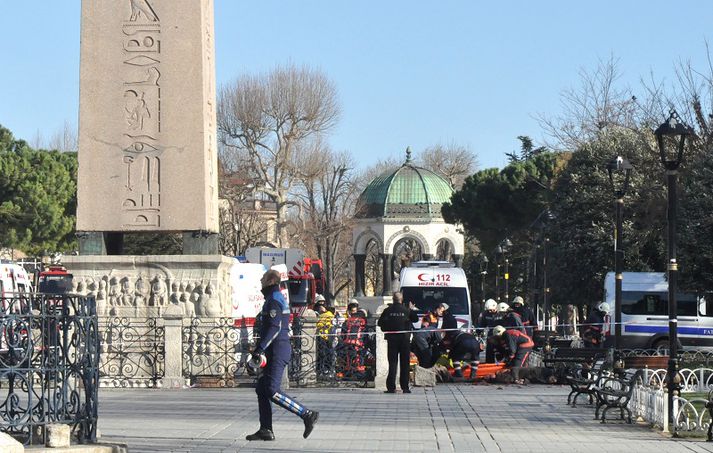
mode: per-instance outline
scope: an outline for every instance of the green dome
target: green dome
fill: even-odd
[[[453,189],[444,178],[429,170],[412,165],[408,158],[405,164],[394,171],[384,173],[372,180],[359,197],[356,218],[363,218],[441,218],[441,207],[444,202],[450,201]]]

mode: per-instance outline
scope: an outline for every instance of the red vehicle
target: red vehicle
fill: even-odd
[[[292,306],[300,305],[312,308],[317,294],[323,294],[325,286],[325,279],[323,269],[322,260],[318,259],[304,258],[295,265],[288,273],[289,281],[290,302]]]
[[[65,267],[56,265],[52,265],[39,273],[36,287],[40,293],[59,294],[63,294],[71,291],[73,275],[69,273]]]
[[[245,257],[249,263],[261,263],[268,269],[280,264],[285,264],[288,272],[288,284],[290,305],[293,313],[302,313],[305,309],[313,307],[317,294],[323,294],[325,287],[325,278],[321,259],[305,258],[303,250],[293,248],[251,247],[246,250]]]

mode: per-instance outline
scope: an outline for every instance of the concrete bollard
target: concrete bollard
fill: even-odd
[[[436,385],[436,373],[434,368],[428,369],[417,365],[415,368],[414,379],[414,385],[417,386],[427,387],[432,387]]]
[[[388,367],[387,344],[383,331],[377,325],[375,329],[376,357],[376,366],[374,384],[375,390],[386,390],[386,377],[388,373]],[[388,305],[387,303],[378,307],[375,313],[377,320],[381,314]]]
[[[71,430],[69,425],[59,424],[51,424],[45,426],[45,446],[49,448],[60,448],[69,447],[71,442],[70,439]]]
[[[0,432],[0,451],[6,453],[24,453],[25,450],[23,445],[8,434]]]

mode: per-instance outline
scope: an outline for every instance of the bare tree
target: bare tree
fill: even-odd
[[[602,130],[613,127],[637,128],[638,103],[630,88],[617,88],[617,82],[620,76],[617,66],[618,60],[611,57],[605,61],[600,60],[597,68],[593,71],[580,70],[581,85],[577,88],[567,89],[561,93],[562,112],[553,118],[540,113],[536,118],[546,135],[551,138],[544,143],[547,147],[556,150],[573,150],[586,143],[596,139]]]
[[[276,68],[269,73],[255,76],[242,76],[220,90],[217,109],[219,134],[225,148],[245,153],[249,158],[249,169],[260,186],[260,190],[269,195],[277,205],[277,225],[279,246],[289,245],[287,230],[287,210],[291,203],[288,196],[295,174],[293,166],[294,154],[301,142],[325,133],[335,125],[340,113],[335,86],[320,70],[289,65]]]
[[[466,177],[470,175],[477,169],[478,165],[477,158],[467,146],[460,145],[450,141],[447,145],[439,144],[427,148],[420,154],[419,159],[422,166],[444,177],[455,189],[459,189],[462,185]]]
[[[76,152],[78,148],[77,130],[75,126],[68,121],[65,121],[61,129],[57,130],[51,137],[48,143],[48,149],[57,150],[64,152]]]
[[[355,201],[358,195],[353,178],[354,163],[350,155],[345,152],[338,153],[331,150],[319,140],[315,140],[307,147],[301,148],[298,160],[295,164],[298,187],[295,194],[300,210],[299,220],[302,240],[312,244],[304,244],[306,250],[313,249],[318,257],[323,260],[326,280],[325,296],[330,300],[335,298],[352,283],[349,268],[351,257],[349,245]]]

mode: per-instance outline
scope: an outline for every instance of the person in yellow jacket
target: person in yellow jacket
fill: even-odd
[[[318,314],[318,319],[316,325],[316,336],[317,356],[316,371],[318,379],[329,379],[334,376],[334,313],[328,309],[322,296],[318,294],[318,299],[315,304],[315,310]]]

